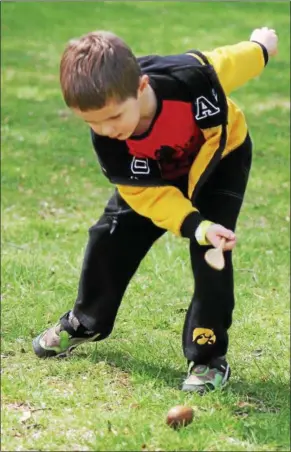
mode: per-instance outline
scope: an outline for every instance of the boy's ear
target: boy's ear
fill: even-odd
[[[149,83],[149,79],[148,75],[145,74],[140,77],[138,91],[138,97],[140,96],[148,85]]]

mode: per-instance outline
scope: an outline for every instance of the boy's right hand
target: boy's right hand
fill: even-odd
[[[208,228],[205,234],[206,238],[214,247],[218,248],[222,238],[225,238],[226,240],[223,250],[223,251],[227,251],[231,250],[235,247],[236,241],[236,236],[234,232],[229,229],[227,229],[221,225],[213,223]]]
[[[261,27],[263,28],[256,29],[253,31],[250,37],[250,41],[255,41],[263,45],[266,49],[269,55],[269,56],[273,56],[277,54],[278,48],[278,37],[275,30],[274,29],[270,29],[267,27]]]

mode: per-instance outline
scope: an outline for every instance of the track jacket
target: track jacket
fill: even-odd
[[[222,158],[240,146],[245,140],[247,133],[247,125],[242,112],[227,95],[261,73],[268,60],[268,54],[265,48],[259,43],[247,41],[230,46],[226,46],[207,52],[190,51],[184,54],[165,56],[146,56],[138,59],[142,74],[147,74],[157,99],[158,106],[156,114],[148,131],[141,135],[122,141],[98,135],[91,131],[92,142],[104,175],[117,187],[121,196],[133,210],[141,215],[149,218],[158,226],[171,231],[177,235],[193,238],[196,229],[204,219],[195,206],[195,198],[200,188]],[[188,198],[176,186],[177,179],[188,174]]]

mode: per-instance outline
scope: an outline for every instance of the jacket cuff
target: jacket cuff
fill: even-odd
[[[187,215],[182,224],[180,230],[182,238],[183,237],[185,237],[190,239],[194,239],[195,237],[195,232],[200,223],[204,220],[204,218],[198,211],[194,211]]]
[[[267,64],[269,59],[269,55],[267,50],[265,46],[259,42],[254,40],[250,41],[256,43],[262,48],[265,64],[266,67]]]
[[[214,224],[213,222],[208,220],[203,220],[198,227],[195,232],[195,238],[199,245],[211,245],[206,236],[206,233],[209,227]]]

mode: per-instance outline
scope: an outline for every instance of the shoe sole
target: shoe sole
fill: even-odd
[[[215,391],[223,390],[227,384],[229,382],[227,381],[221,386],[217,388],[210,384],[200,385],[190,385],[184,384],[181,389],[182,391],[196,393],[200,395],[204,395],[203,394]]]

